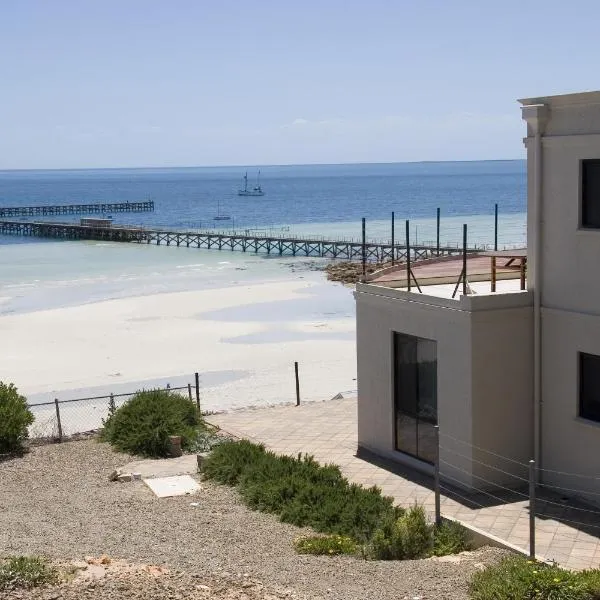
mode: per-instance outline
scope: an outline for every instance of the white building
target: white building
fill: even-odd
[[[427,471],[432,469],[436,448],[433,424],[440,427],[440,473],[450,482],[470,488],[515,484],[513,476],[526,477],[523,465],[535,458],[539,482],[580,490],[597,501],[600,497],[600,279],[597,269],[600,259],[600,91],[521,100],[523,117],[527,124],[528,218],[527,289],[521,291],[517,279],[499,280],[495,293],[480,274],[472,279],[473,293],[450,298],[454,285],[440,283],[409,292],[400,266],[396,282],[391,274],[357,285],[358,433],[359,451],[377,454]],[[422,287],[429,266],[414,268]],[[509,259],[500,255],[495,260],[503,265]],[[578,475],[575,487],[572,473]]]

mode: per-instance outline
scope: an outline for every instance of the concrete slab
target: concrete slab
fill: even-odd
[[[175,476],[178,475],[191,475],[197,473],[197,459],[195,454],[181,456],[177,458],[157,459],[143,459],[130,462],[119,469],[120,473],[140,473],[142,479],[146,479]]]
[[[160,498],[194,494],[196,492],[201,489],[197,481],[188,475],[177,476],[149,479],[143,479],[144,483],[153,491],[156,496]]]

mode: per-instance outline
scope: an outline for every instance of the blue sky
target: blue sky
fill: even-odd
[[[501,2],[454,0],[172,0],[106,0],[99,2],[75,0],[23,0],[0,2],[0,169],[281,164],[523,158],[523,127],[516,98],[586,90],[597,88],[597,63],[600,56],[600,3],[591,1]]]

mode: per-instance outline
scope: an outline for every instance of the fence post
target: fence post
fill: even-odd
[[[298,363],[297,360],[294,364],[295,372],[296,395],[296,406],[300,406],[300,389],[299,378]]]
[[[58,442],[62,441],[63,434],[60,413],[59,405],[59,401],[56,397],[55,400],[55,404],[57,421],[58,431]]]
[[[436,525],[441,525],[440,493],[440,474],[439,461],[440,463],[439,454],[439,425],[434,425],[435,435],[435,453],[434,476],[435,509],[435,521]]]
[[[200,410],[200,391],[199,378],[199,374],[197,371],[195,374],[195,384],[196,402],[198,410],[199,412]]]
[[[436,254],[439,258],[440,254],[440,218],[441,210],[438,206],[437,211],[437,223],[436,244]]]
[[[189,401],[193,403],[193,399],[191,385],[190,383],[187,384],[188,390]]]
[[[467,224],[463,224],[463,287],[463,295],[467,296]]]
[[[396,213],[392,212],[391,227],[391,264],[393,267],[395,260],[395,214]]]
[[[529,555],[531,559],[535,559],[535,530],[536,498],[535,482],[536,478],[535,465],[535,460],[530,460],[529,463],[529,530],[530,528],[529,535],[530,538],[529,543]]]
[[[407,291],[411,292],[411,268],[410,245],[410,235],[409,231],[410,225],[409,220],[406,220],[405,225],[406,234],[405,232],[406,242],[406,262],[407,284]]]
[[[167,383],[166,385],[166,389],[169,390],[170,390],[170,383]]]
[[[362,282],[366,282],[366,220],[363,216],[362,221]]]
[[[498,249],[498,205],[496,202],[495,206],[495,210],[494,229],[494,250],[497,251]]]

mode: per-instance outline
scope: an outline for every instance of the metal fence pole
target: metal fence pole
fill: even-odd
[[[296,396],[296,406],[300,406],[300,388],[299,377],[298,362],[294,362],[295,374]]]
[[[439,258],[440,254],[440,222],[441,210],[438,206],[437,211],[437,222],[436,227],[437,225],[436,242],[436,254]]]
[[[496,202],[495,206],[495,210],[494,229],[494,250],[497,251],[498,249],[498,205]]]
[[[196,402],[198,410],[199,412],[201,408],[200,401],[200,391],[199,378],[199,374],[197,371],[195,374],[195,384]]]
[[[62,441],[63,434],[61,421],[59,405],[59,401],[56,397],[55,400],[55,404],[57,421],[58,431],[58,442]]]
[[[362,281],[365,282],[366,280],[366,219],[362,217]]]
[[[395,257],[395,214],[396,213],[392,212],[391,225],[391,263],[392,267],[394,265]]]
[[[406,234],[405,232],[406,240],[406,261],[407,283],[407,289],[410,293],[411,289],[411,268],[410,245],[410,234],[409,232],[410,224],[409,220],[406,220],[405,224]]]
[[[529,538],[530,536],[529,545],[529,555],[531,559],[535,559],[535,525],[536,503],[536,495],[535,482],[536,478],[535,461],[530,459],[529,464]]]
[[[463,287],[463,295],[467,296],[467,224],[463,224]]]
[[[439,452],[439,425],[434,425],[435,435],[435,453],[434,476],[435,509],[435,521],[436,525],[441,525],[440,493],[440,470],[439,463],[440,465]]]
[[[187,384],[188,390],[189,401],[193,403],[193,399],[191,385],[190,383]]]

